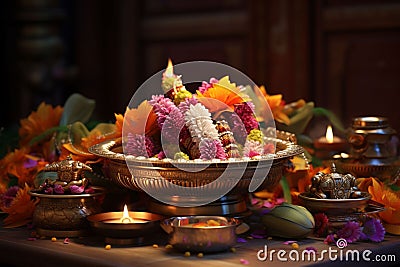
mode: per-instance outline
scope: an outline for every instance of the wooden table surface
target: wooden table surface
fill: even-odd
[[[246,239],[247,235],[242,236],[248,241],[244,243],[239,243],[235,246],[236,252],[229,251],[215,254],[205,254],[203,258],[198,258],[196,254],[185,258],[184,253],[165,248],[167,241],[167,236],[163,231],[156,232],[147,238],[142,245],[121,247],[113,246],[110,250],[106,250],[104,239],[93,235],[81,238],[71,238],[69,244],[64,244],[64,238],[59,238],[55,243],[48,239],[39,239],[32,241],[28,240],[32,229],[25,228],[8,229],[0,227],[0,266],[56,266],[60,267],[65,266],[71,267],[80,266],[112,267],[119,266],[152,266],[156,267],[179,266],[227,266],[312,266],[330,266],[350,266],[360,263],[365,266],[396,266],[400,264],[400,236],[387,235],[382,243],[360,242],[350,245],[345,249],[357,250],[361,252],[368,249],[372,251],[369,262],[362,259],[358,262],[347,260],[330,261],[328,256],[323,257],[323,261],[289,261],[285,262],[279,261],[275,252],[273,260],[260,261],[257,257],[257,253],[267,245],[269,253],[273,249],[286,251],[286,259],[292,247],[283,243],[285,240],[276,238],[270,239]],[[323,250],[328,250],[330,246],[317,239],[308,238],[299,241],[299,253],[307,247],[315,247],[318,251],[317,258]],[[378,262],[374,260],[376,255],[383,255],[387,258],[391,257],[392,262]],[[337,249],[338,258],[340,250],[333,244],[330,249]],[[158,248],[154,248],[152,244],[158,244]],[[243,260],[249,263],[244,265]]]

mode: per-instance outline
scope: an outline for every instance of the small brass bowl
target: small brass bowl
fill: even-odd
[[[236,229],[239,224],[240,226],[240,220],[218,216],[187,216],[185,217],[173,217],[162,221],[161,226],[169,235],[169,243],[175,248],[180,251],[201,252],[219,252],[227,250],[236,244]],[[194,227],[192,224],[205,223],[209,220],[212,220],[222,224],[218,226]]]
[[[300,199],[308,210],[313,213],[324,213],[328,216],[334,216],[347,215],[357,213],[361,213],[365,211],[371,198],[370,194],[366,192],[362,192],[360,198],[348,199],[320,199],[309,196],[309,194],[304,192],[299,195]]]

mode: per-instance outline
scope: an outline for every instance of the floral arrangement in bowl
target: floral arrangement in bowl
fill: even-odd
[[[229,76],[225,76],[219,79],[211,78],[209,82],[203,81],[192,94],[182,83],[181,77],[167,69],[163,76],[163,87],[165,94],[153,94],[150,99],[145,99],[136,108],[126,109],[123,133],[123,145],[125,154],[138,158],[151,158],[179,160],[228,160],[238,158],[254,159],[275,152],[275,145],[271,142],[267,142],[264,135],[265,131],[260,126],[259,119],[256,114],[256,108],[248,93],[249,90],[259,90],[255,88],[247,88],[231,82]],[[261,104],[267,105],[265,98]],[[173,73],[166,75],[168,71]],[[268,117],[272,120],[272,114]]]

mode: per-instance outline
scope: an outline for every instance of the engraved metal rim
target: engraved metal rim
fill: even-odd
[[[344,209],[359,208],[363,208],[367,206],[368,205],[368,201],[371,199],[371,195],[367,192],[362,192],[362,197],[358,198],[350,199],[321,199],[310,197],[305,194],[308,194],[304,192],[299,194],[299,198],[303,201],[305,206],[310,208],[323,209],[327,208],[332,209]]]
[[[273,154],[269,154],[254,158],[242,158],[238,159],[232,158],[228,160],[221,160],[217,159],[213,160],[201,160],[197,159],[193,160],[182,160],[164,159],[160,160],[156,158],[137,157],[111,151],[112,148],[121,144],[121,138],[117,138],[119,139],[105,141],[89,148],[89,152],[97,156],[107,158],[113,160],[125,161],[134,163],[158,165],[159,164],[174,164],[175,166],[182,165],[186,166],[192,164],[196,166],[214,164],[218,165],[237,164],[244,164],[253,162],[268,161],[287,158],[303,153],[304,149],[300,146],[293,143],[292,142],[274,138],[266,138],[267,141],[276,142],[276,146],[282,146],[285,148]]]
[[[32,190],[28,192],[31,196],[43,198],[62,199],[82,198],[86,198],[90,197],[99,196],[105,194],[105,190],[101,187],[92,186],[92,187],[95,191],[94,193],[76,194],[61,194],[57,195],[53,194],[47,194],[43,193],[35,192],[35,190]]]

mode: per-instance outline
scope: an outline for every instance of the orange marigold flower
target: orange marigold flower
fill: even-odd
[[[62,106],[58,106],[54,108],[50,105],[46,104],[42,102],[39,106],[37,110],[32,112],[28,117],[20,121],[21,125],[20,130],[19,128],[20,143],[22,146],[26,145],[35,137],[41,134],[45,131],[51,128],[59,125],[60,120],[63,110]]]
[[[123,118],[115,116],[117,120],[116,122],[117,130],[122,128],[122,124],[124,124],[125,131],[127,131],[133,134],[143,134],[143,131],[147,136],[152,136],[156,134],[159,130],[157,122],[157,116],[153,110],[153,107],[145,100],[136,108],[131,109],[127,108]]]
[[[116,119],[115,126],[116,126],[115,133],[117,136],[115,137],[119,138],[117,137],[122,137],[123,124],[124,120],[124,116],[121,114],[115,114],[117,113],[114,114]]]
[[[24,147],[20,149],[15,149],[14,151],[7,154],[4,158],[0,160],[0,175],[1,179],[8,179],[8,175],[12,175],[16,177],[19,178],[20,175],[18,170],[21,167],[17,165],[23,165],[24,160],[25,162],[26,155],[29,151],[29,148]]]
[[[22,187],[26,184],[33,185],[34,180],[37,173],[41,171],[47,163],[40,158],[35,157],[28,154],[29,148],[23,148],[21,149],[16,149],[12,152],[6,155],[0,162],[0,176],[1,180],[8,181],[10,176],[15,176],[18,180],[18,185]]]
[[[368,191],[371,195],[373,200],[385,205],[385,210],[379,213],[379,217],[385,222],[391,224],[400,224],[400,192],[393,191],[387,187],[381,182],[373,177],[372,181],[372,185],[368,187]]]
[[[285,107],[285,103],[283,99],[282,98],[282,94],[273,95],[269,95],[266,91],[265,87],[260,85],[259,90],[255,90],[256,93],[258,98],[265,98],[270,108],[275,120],[279,122],[283,123],[287,125],[290,123],[290,120],[284,109]],[[261,110],[257,112],[260,118],[269,117],[264,113],[268,111]]]
[[[248,101],[249,97],[241,92],[235,83],[231,83],[228,76],[224,76],[226,77],[221,78],[218,83],[212,84],[212,87],[205,91],[203,94],[199,91],[197,91],[198,100],[212,113],[223,111],[227,110],[232,112],[234,109],[234,105]]]
[[[36,205],[39,201],[38,199],[32,200],[29,194],[30,187],[27,185],[25,185],[24,188],[20,188],[16,196],[9,207],[2,207],[2,210],[7,213],[8,213],[8,217],[4,219],[3,223],[3,227],[9,228],[22,226],[28,223],[32,220],[33,213]]]

